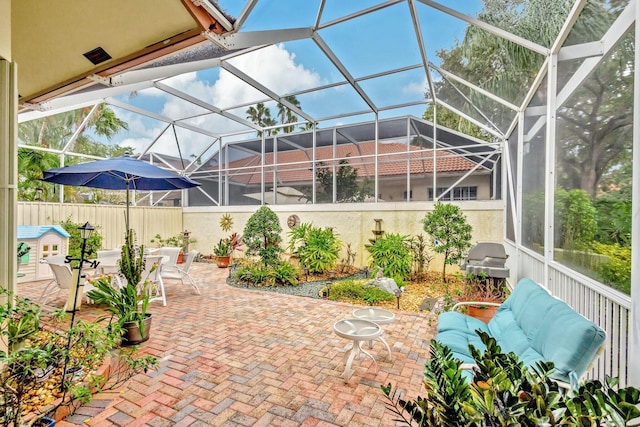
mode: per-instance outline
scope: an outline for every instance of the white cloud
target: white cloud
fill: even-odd
[[[285,49],[283,44],[271,46],[231,59],[230,63],[268,88],[278,94],[283,94],[320,85],[322,80],[319,74],[295,63],[295,55]],[[233,105],[258,101],[268,97],[225,70],[220,70],[219,77],[216,81],[210,82],[199,78],[200,74],[193,72],[184,74],[168,79],[162,82],[219,108],[227,108]],[[156,102],[164,102],[160,114],[172,118],[183,118],[204,113],[205,110],[157,90],[143,90],[138,95],[158,97]],[[152,128],[145,127],[145,122],[128,115],[123,119],[130,124],[129,138],[121,142],[135,147],[139,150],[143,149],[156,138],[163,127],[162,123]],[[181,144],[183,157],[200,153],[211,141],[211,137],[191,131],[189,138],[178,137]],[[208,115],[189,120],[191,124],[198,125],[206,122],[206,128],[217,134],[223,134],[231,129],[237,130],[237,126],[230,124],[228,120],[216,115]],[[172,155],[178,155],[171,130],[169,139],[164,137],[155,143],[152,150]]]
[[[401,93],[408,95],[418,94],[423,95],[428,92],[428,82],[426,77],[420,82],[414,81],[408,84],[401,87]]]

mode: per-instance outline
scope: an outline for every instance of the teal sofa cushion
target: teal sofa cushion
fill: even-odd
[[[605,342],[606,332],[589,320],[578,314],[565,303],[559,300],[555,300],[544,318],[539,320],[541,330],[532,342],[532,347],[536,348],[543,356],[545,360],[553,361],[556,369],[553,376],[567,382],[575,381],[583,375],[600,347]]]
[[[536,362],[544,360],[553,362],[556,369],[551,376],[557,379],[572,384],[584,373],[604,342],[606,336],[605,331],[575,311],[564,302],[554,297],[544,288],[530,279],[525,278],[520,280],[509,297],[502,305],[488,325],[478,320],[457,312],[442,313],[438,318],[438,332],[435,339],[451,348],[455,356],[465,363],[473,363],[469,348],[470,344],[481,350],[485,348],[476,332],[479,329],[494,337],[504,353],[513,352],[528,366],[534,366]]]

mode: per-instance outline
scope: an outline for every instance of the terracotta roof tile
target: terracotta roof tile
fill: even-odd
[[[278,168],[278,182],[283,183],[295,183],[310,182],[312,178],[312,172],[311,149],[277,152]],[[379,176],[388,177],[405,175],[407,170],[407,148],[406,144],[398,142],[380,143],[378,147],[378,160]],[[344,144],[336,147],[336,158],[348,158],[349,165],[357,169],[359,177],[374,177],[375,145],[373,141],[356,145]],[[229,163],[229,169],[233,169],[233,181],[244,183],[248,185],[260,183],[260,156],[251,156]],[[462,157],[457,157],[452,151],[437,151],[436,161],[438,173],[448,173],[465,172],[473,168],[476,164]],[[433,151],[420,151],[422,147],[410,146],[410,174],[433,173]],[[332,158],[333,146],[316,148],[316,162],[323,162],[329,166],[328,159]],[[274,153],[270,153],[265,156],[265,165],[272,165],[274,161]],[[265,183],[273,183],[273,175],[267,167],[265,175]]]

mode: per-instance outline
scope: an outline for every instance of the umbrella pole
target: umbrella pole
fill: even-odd
[[[126,215],[125,220],[126,232],[126,236],[130,235],[129,234],[129,212],[130,196],[129,192],[130,190],[129,185],[129,180],[127,180],[126,183]]]

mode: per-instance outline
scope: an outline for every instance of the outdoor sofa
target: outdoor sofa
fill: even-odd
[[[552,377],[568,386],[575,386],[579,378],[589,369],[591,364],[603,349],[606,335],[604,330],[575,311],[563,301],[552,296],[545,288],[528,278],[520,280],[488,324],[459,312],[451,311],[440,314],[438,320],[438,332],[435,339],[452,349],[454,356],[466,364],[474,364],[469,349],[469,344],[479,349],[485,348],[475,330],[481,330],[494,337],[504,352],[514,352],[527,366],[534,366],[537,361],[544,360],[553,362],[556,367]]]

